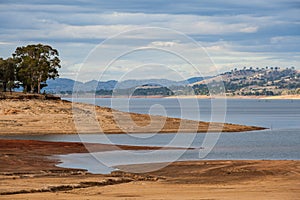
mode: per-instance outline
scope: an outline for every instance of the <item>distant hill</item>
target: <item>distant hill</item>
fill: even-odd
[[[86,92],[90,91],[98,90],[112,90],[115,86],[117,83],[117,81],[112,80],[104,82],[99,82],[95,80],[89,81],[85,83],[77,81],[71,80],[73,79],[62,78],[58,78],[54,80],[48,80],[47,83],[48,86],[43,88],[42,90],[44,90],[49,93],[54,93],[69,92],[73,91],[74,86],[75,84],[77,89],[78,87],[78,90]]]
[[[183,82],[179,81],[174,81],[166,79],[146,79],[144,80],[127,80],[119,82],[118,83],[116,86],[118,89],[127,89],[143,85],[150,84],[155,84],[160,85],[165,87],[176,86],[180,86],[187,85]]]
[[[47,81],[48,86],[42,89],[48,93],[65,94],[72,94],[74,85],[76,86],[76,90],[82,92],[89,92],[107,96],[112,95],[129,96],[133,94],[138,95],[192,95],[196,94],[201,95],[208,95],[214,93],[224,92],[223,88],[225,87],[225,92],[232,95],[268,95],[291,94],[295,94],[300,93],[300,73],[292,67],[281,69],[279,67],[251,68],[236,69],[211,77],[193,77],[186,80],[176,81],[165,79],[126,80],[120,82],[113,80],[100,82],[93,80],[84,83],[65,78],[60,78]],[[207,86],[212,86],[210,92]]]
[[[49,85],[41,90],[45,90],[46,92],[55,93],[59,93],[61,91],[72,91],[75,83],[75,81],[71,79],[63,78],[58,78],[54,80],[51,79],[47,81],[47,85]],[[78,84],[82,84],[81,82],[77,82]]]
[[[225,92],[229,94],[236,95],[278,95],[286,93],[296,93],[300,92],[300,73],[292,67],[288,68],[281,69],[278,67],[254,68],[251,67],[238,70],[239,69],[232,70],[228,72],[223,73],[215,77],[190,84],[193,88],[196,93],[201,94],[208,94],[208,86],[212,86],[212,88],[221,88],[223,85],[225,88]],[[219,91],[209,91],[212,92],[221,92]]]
[[[77,90],[86,92],[93,91],[100,91],[98,90],[105,91],[109,91],[115,89],[123,90],[130,89],[140,86],[150,84],[156,84],[162,86],[162,87],[181,86],[183,87],[190,83],[195,83],[193,82],[205,79],[201,77],[194,77],[187,80],[181,81],[174,81],[166,79],[156,79],[134,80],[127,80],[119,82],[112,80],[103,82],[99,82],[95,80],[93,80],[86,82],[85,83],[66,78],[58,78],[54,80],[48,80],[47,83],[48,86],[43,88],[42,90],[44,90],[49,93],[54,93],[69,92],[73,91],[74,85],[76,85]]]
[[[204,81],[202,80],[213,78],[210,76],[206,76],[208,77],[194,77],[187,79],[187,82],[190,84],[197,83],[195,82]]]
[[[174,95],[174,91],[173,93],[168,87],[161,86],[163,85],[155,84],[147,84],[140,86],[136,87],[132,94],[132,96],[169,96]]]

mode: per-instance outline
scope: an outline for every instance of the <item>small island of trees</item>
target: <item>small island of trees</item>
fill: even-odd
[[[0,90],[4,92],[11,91],[15,88],[23,87],[23,91],[26,93],[39,93],[43,87],[47,86],[46,81],[49,79],[54,79],[59,77],[58,70],[61,66],[60,63],[59,54],[57,50],[48,45],[38,44],[34,44],[15,48],[16,49],[12,56],[6,59],[0,58]]]

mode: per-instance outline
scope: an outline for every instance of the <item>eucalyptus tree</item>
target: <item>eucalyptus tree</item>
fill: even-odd
[[[16,63],[14,59],[12,58],[8,58],[6,59],[0,58],[0,85],[3,92],[6,92],[8,88],[9,92],[10,91],[15,87],[16,75]]]
[[[57,50],[48,45],[38,44],[36,45],[30,45],[18,47],[13,55],[14,59],[18,62],[17,69],[17,79],[22,83],[25,92],[40,93],[41,88],[45,85],[45,82],[49,79],[54,79],[59,76],[57,69],[61,67],[60,63],[59,54]]]

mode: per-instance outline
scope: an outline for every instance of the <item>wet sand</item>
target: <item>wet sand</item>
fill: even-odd
[[[126,150],[152,150],[163,149],[159,147],[139,146],[117,145],[86,143],[85,144],[78,142],[49,142],[45,141],[25,140],[12,140],[0,139],[0,159],[1,163],[0,168],[0,173],[8,173],[6,174],[15,173],[49,173],[56,172],[54,173],[66,172],[69,170],[55,166],[60,161],[50,157],[50,156],[57,155],[75,153],[101,152],[105,151]],[[85,146],[85,145],[88,145],[88,151]],[[75,171],[73,169],[69,169],[72,171]],[[174,148],[168,148],[171,149],[176,149]]]
[[[35,200],[42,199],[91,199],[204,199],[254,199],[299,199],[300,193],[300,161],[206,161],[197,161],[177,162],[157,171],[139,174],[120,172],[114,172],[109,175],[94,175],[79,169],[66,169],[53,166],[59,161],[49,157],[49,155],[82,152],[86,152],[82,143],[51,142],[8,140],[0,140],[1,145],[0,168],[0,199],[31,199]],[[135,170],[151,168],[159,164],[142,164],[140,165],[118,166],[118,168],[125,170]],[[94,144],[94,151],[107,151],[115,148],[109,145]],[[122,148],[138,150],[156,148],[154,147],[142,147],[122,146]]]

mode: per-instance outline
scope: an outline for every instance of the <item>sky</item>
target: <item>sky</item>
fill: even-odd
[[[49,1],[31,0],[0,0],[0,57],[9,57],[18,46],[41,43],[50,45],[59,51],[62,67],[59,72],[61,77],[76,79],[82,81],[92,80],[165,78],[174,80],[203,75],[212,75],[235,68],[250,67],[278,66],[283,68],[293,66],[300,70],[300,0],[253,0],[249,1],[223,0],[146,0],[98,0],[53,0]]]

